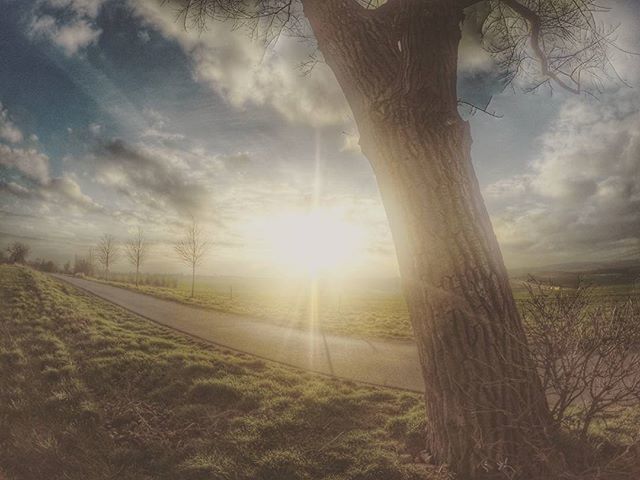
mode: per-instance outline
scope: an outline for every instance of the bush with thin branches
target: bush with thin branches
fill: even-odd
[[[529,295],[520,305],[534,362],[547,397],[553,422],[563,441],[558,444],[566,462],[567,471],[561,478],[602,480],[612,478],[635,479],[640,472],[640,429],[637,424],[640,419],[640,302],[633,297],[623,301],[608,300],[599,295],[595,288],[581,284],[574,288],[554,286],[531,278],[525,284]],[[544,455],[550,452],[539,452]]]
[[[557,426],[574,433],[584,441],[594,430],[605,431],[613,418],[619,419],[622,413],[632,408],[640,408],[640,304],[634,297],[622,302],[610,302],[597,297],[592,287],[564,288],[552,287],[533,280],[527,283],[529,298],[523,302],[522,307],[530,344],[542,382],[548,397],[552,416]]]

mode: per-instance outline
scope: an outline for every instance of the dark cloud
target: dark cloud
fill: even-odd
[[[211,189],[206,180],[198,175],[199,171],[191,169],[190,162],[184,158],[179,158],[179,152],[145,146],[133,146],[121,140],[113,140],[96,149],[97,167],[100,182],[115,189],[119,192],[156,210],[169,208],[180,214],[195,215],[203,210],[210,200]]]
[[[81,187],[73,177],[67,175],[60,177],[55,177],[48,180],[44,183],[38,184],[24,185],[14,181],[0,180],[0,192],[6,193],[23,200],[29,200],[43,202],[46,204],[57,204],[66,208],[75,207],[87,212],[103,212],[104,208],[90,197],[82,192]]]

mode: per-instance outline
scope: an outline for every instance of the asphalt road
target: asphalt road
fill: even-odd
[[[240,315],[208,310],[169,301],[84,279],[61,275],[53,275],[58,278],[148,319],[179,331],[225,347],[296,367],[361,382],[423,392],[424,386],[419,367],[417,349],[412,342],[400,341],[366,340],[302,330],[273,325],[260,320]]]

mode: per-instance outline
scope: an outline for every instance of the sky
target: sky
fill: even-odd
[[[3,14],[0,18],[0,247],[17,240],[31,244],[33,257],[50,258],[62,263],[86,252],[106,232],[125,242],[140,226],[152,247],[144,269],[151,272],[185,272],[171,247],[192,217],[200,223],[212,244],[200,272],[221,275],[270,276],[292,270],[287,261],[306,252],[294,251],[285,237],[317,247],[345,238],[339,261],[345,274],[381,277],[397,276],[397,263],[387,221],[371,167],[359,150],[357,128],[331,70],[321,62],[306,69],[313,45],[285,35],[269,48],[229,24],[210,22],[204,31],[185,27],[170,4],[148,0],[1,0]],[[597,19],[604,25],[620,25],[612,58],[621,79],[609,74],[598,97],[545,89],[526,95],[517,85],[503,90],[495,81],[495,64],[473,35],[465,34],[460,50],[459,95],[470,103],[485,104],[501,118],[462,109],[472,126],[474,164],[508,268],[518,268],[570,262],[636,259],[640,250],[640,80],[638,57],[622,51],[640,51],[640,16],[632,0],[604,2],[612,9]],[[293,230],[312,204],[320,210],[324,234],[302,222],[302,237]],[[131,268],[122,258],[115,269],[125,271]]]

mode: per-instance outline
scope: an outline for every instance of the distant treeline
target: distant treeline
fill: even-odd
[[[22,242],[14,242],[4,248],[0,248],[0,263],[18,264],[27,265],[39,271],[50,273],[63,273],[71,275],[91,277],[124,283],[136,284],[136,273],[110,273],[107,277],[106,273],[98,271],[91,251],[86,257],[76,255],[73,262],[68,261],[62,266],[51,260],[39,258],[32,260],[28,258],[31,252],[30,246]],[[179,275],[159,274],[144,274],[138,273],[138,284],[157,287],[174,288],[178,287]]]

